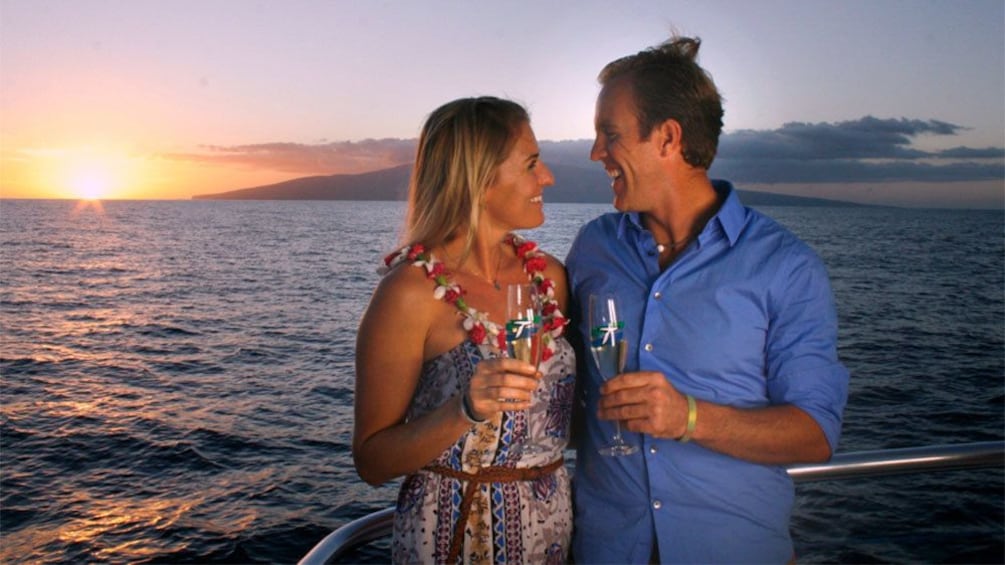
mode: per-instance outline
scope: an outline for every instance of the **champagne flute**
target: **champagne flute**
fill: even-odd
[[[507,313],[506,332],[507,356],[518,359],[533,365],[537,369],[541,356],[541,335],[542,331],[541,312],[541,302],[534,284],[509,284],[507,288]],[[540,447],[531,443],[531,415],[529,408],[524,410],[527,435],[517,440],[522,454],[535,454],[543,451]]]
[[[626,363],[627,345],[623,335],[624,322],[619,318],[616,298],[611,294],[590,295],[589,300],[590,350],[602,378],[606,381],[622,372]],[[610,442],[599,449],[600,454],[611,456],[629,455],[638,452],[637,446],[627,444],[622,437],[620,421],[614,420],[615,431]]]

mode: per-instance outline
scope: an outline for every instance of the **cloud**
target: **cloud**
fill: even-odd
[[[720,141],[719,155],[712,169],[714,174],[744,182],[856,182],[879,181],[926,181],[935,182],[996,179],[1005,177],[1005,149],[960,147],[934,152],[924,151],[913,146],[914,140],[921,135],[954,136],[966,131],[965,127],[937,120],[899,119],[883,119],[867,116],[858,120],[832,123],[788,123],[775,130],[745,130],[724,134]]]
[[[203,163],[231,165],[309,175],[325,175],[339,173],[349,174],[373,171],[411,162],[414,158],[415,140],[389,139],[369,139],[357,142],[348,141],[323,143],[314,145],[281,142],[230,146],[206,145],[202,153],[178,153],[163,155],[169,159]]]
[[[1002,164],[966,162],[939,164],[909,161],[869,162],[861,160],[839,159],[830,160],[764,159],[723,159],[717,161],[710,172],[711,176],[730,179],[737,182],[754,183],[896,182],[906,181],[939,182],[989,180],[1005,178],[1005,168]]]
[[[992,147],[980,149],[964,147],[962,146],[941,151],[937,154],[939,157],[951,159],[988,159],[1001,158],[1005,157],[1005,149]]]
[[[1005,147],[976,148],[961,146],[938,151],[924,151],[913,144],[921,136],[957,136],[967,131],[965,127],[937,120],[885,119],[867,116],[857,120],[828,123],[791,122],[772,130],[742,130],[724,133],[720,140],[719,153],[711,170],[711,175],[743,183],[885,182],[906,181],[939,182],[1005,179]],[[233,165],[307,175],[368,172],[413,162],[416,140],[387,138],[313,144],[276,143],[230,146],[204,146],[204,152],[168,155],[172,159]],[[588,159],[592,140],[542,141],[542,158],[547,163],[593,168],[599,166]]]
[[[944,122],[900,119],[896,120],[883,120],[868,116],[858,120],[834,123],[788,123],[776,130],[740,130],[723,136],[720,142],[719,156],[724,157],[737,156],[741,158],[829,160],[834,159],[875,159],[879,158],[906,159],[920,158],[929,155],[911,147],[912,139],[922,134],[955,135],[963,128]]]

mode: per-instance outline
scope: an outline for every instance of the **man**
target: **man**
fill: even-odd
[[[604,383],[589,358],[581,380],[586,426],[577,450],[574,562],[784,563],[795,559],[788,524],[795,491],[783,465],[829,460],[838,442],[849,377],[836,355],[836,313],[825,267],[812,250],[776,222],[742,205],[730,183],[708,178],[722,125],[722,103],[713,81],[696,62],[699,39],[674,38],[662,45],[609,63],[601,73],[591,160],[601,162],[611,177],[616,212],[604,215],[584,225],[570,249],[567,266],[582,335],[589,336],[587,305],[591,294],[612,293],[619,298],[628,350],[624,373]],[[615,419],[621,422],[626,441],[641,448],[636,453],[619,457],[600,455],[597,448],[610,439]]]

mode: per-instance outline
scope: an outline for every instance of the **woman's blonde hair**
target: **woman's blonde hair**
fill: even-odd
[[[494,97],[461,98],[443,105],[430,114],[419,137],[416,157],[409,185],[408,209],[404,237],[406,243],[422,243],[428,247],[439,246],[461,235],[466,237],[462,259],[469,253],[478,224],[482,201],[486,188],[492,183],[499,166],[506,159],[516,142],[522,125],[529,122],[528,112],[518,103]],[[466,223],[468,232],[462,235],[456,231]]]

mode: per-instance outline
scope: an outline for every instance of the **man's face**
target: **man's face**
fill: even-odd
[[[596,138],[591,150],[590,159],[601,162],[611,179],[614,196],[614,207],[620,211],[633,211],[644,212],[655,203],[655,196],[663,183],[662,170],[658,166],[660,151],[653,135],[644,140],[640,139],[636,108],[631,85],[626,79],[609,82],[602,90],[597,99],[595,121]]]

